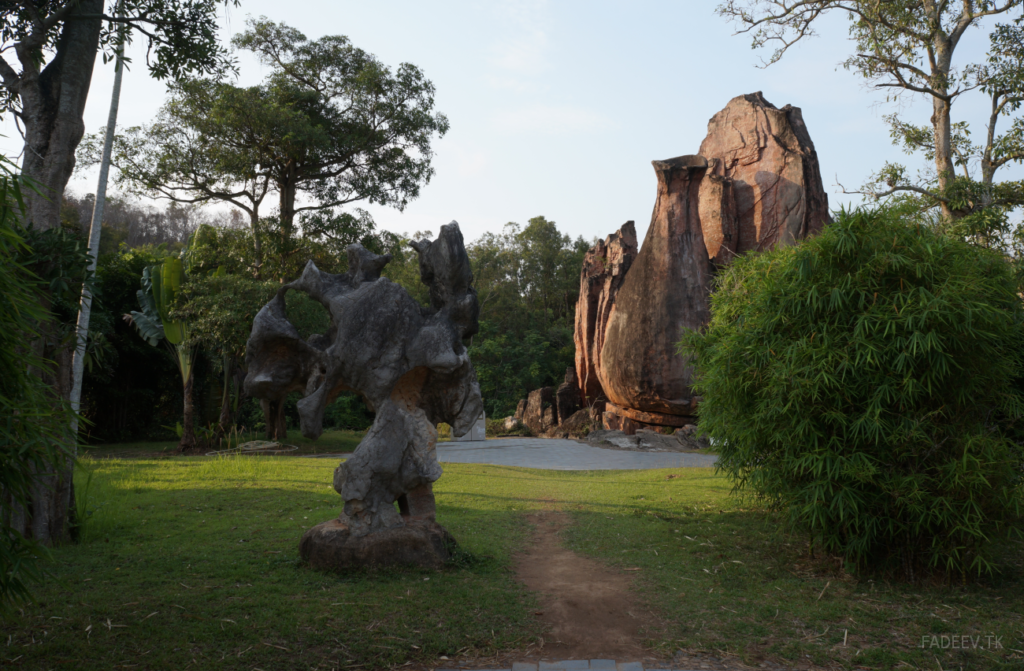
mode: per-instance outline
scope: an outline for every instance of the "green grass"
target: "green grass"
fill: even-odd
[[[967,669],[1022,668],[1024,593],[1020,567],[1021,545],[1008,548],[1001,579],[962,587],[901,587],[848,577],[831,562],[807,558],[805,544],[776,532],[772,518],[729,495],[729,483],[708,469],[642,471],[556,472],[481,465],[448,464],[437,486],[438,519],[456,536],[463,551],[456,564],[442,571],[380,570],[341,576],[311,572],[297,561],[297,542],[305,528],[336,515],[340,501],[330,484],[334,460],[279,457],[175,458],[150,459],[89,459],[88,516],[83,545],[55,549],[55,578],[38,591],[39,602],[1,620],[0,667],[102,669],[134,664],[147,669],[237,669],[380,668],[411,663],[430,668],[446,663],[438,657],[473,658],[483,667],[491,655],[525,649],[542,634],[533,613],[537,602],[513,580],[511,557],[529,538],[525,513],[549,507],[569,511],[577,523],[564,534],[569,547],[615,567],[634,568],[637,594],[663,616],[664,627],[647,641],[653,653],[669,656],[677,649],[730,652],[754,663],[762,658],[853,668],[963,668]],[[1002,636],[1002,650],[921,649],[921,635]],[[87,479],[81,474],[76,486],[83,493]]]
[[[366,432],[347,430],[327,430],[316,440],[305,439],[297,429],[288,430],[288,437],[285,443],[299,448],[293,455],[346,453],[354,451]],[[177,455],[177,440],[146,442],[88,445],[83,448],[81,453],[92,458],[147,458],[168,457]],[[256,440],[265,440],[265,434],[248,432],[239,436],[242,442]]]

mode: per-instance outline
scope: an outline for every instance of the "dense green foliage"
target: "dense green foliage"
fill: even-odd
[[[478,376],[488,417],[500,418],[512,414],[519,400],[535,389],[561,383],[567,369],[576,365],[573,332],[582,258],[591,244],[580,237],[575,240],[559,232],[555,223],[542,217],[531,218],[524,229],[511,222],[501,234],[488,233],[467,246],[481,306],[481,332],[473,338],[469,352]]]
[[[140,278],[145,268],[159,262],[161,251],[144,247],[135,249],[124,249],[99,257],[96,277],[97,295],[93,308],[90,337],[91,341],[99,340],[105,345],[87,368],[83,379],[82,414],[88,421],[81,427],[83,440],[107,442],[168,437],[168,427],[180,420],[182,405],[182,387],[176,367],[165,351],[149,346],[121,316],[139,308],[137,292],[140,288]],[[202,379],[202,364],[196,374]],[[194,391],[200,394],[204,388],[200,385]]]
[[[843,555],[851,566],[890,569],[911,577],[922,569],[954,574],[991,572],[988,554],[995,542],[1020,528],[1022,449],[1008,437],[1010,426],[1021,419],[1024,406],[1013,385],[1021,370],[1024,347],[1021,302],[1012,268],[1002,255],[903,220],[890,211],[846,211],[819,236],[795,246],[739,258],[721,275],[712,298],[712,320],[705,333],[688,332],[683,348],[696,356],[701,425],[718,443],[720,467],[742,488],[782,510],[825,551]]]
[[[498,418],[513,413],[517,404],[530,390],[560,383],[567,368],[574,365],[573,322],[579,287],[579,268],[589,243],[560,233],[554,222],[535,216],[525,228],[512,223],[500,234],[488,234],[467,244],[481,305],[481,331],[467,344],[481,383],[488,416]],[[170,316],[190,323],[190,342],[198,351],[194,382],[196,426],[210,427],[223,420],[222,399],[230,394],[230,422],[258,431],[263,421],[257,402],[240,395],[245,349],[254,315],[281,287],[280,281],[254,280],[249,272],[254,261],[251,229],[239,227],[199,225],[186,248],[184,258],[192,272],[179,295]],[[140,309],[136,296],[142,271],[167,255],[163,247],[122,248],[99,258],[94,341],[104,345],[84,378],[83,412],[93,423],[87,427],[89,441],[115,441],[162,438],[179,420],[183,393],[166,356],[149,348],[122,320],[122,315]],[[324,271],[339,273],[348,269],[344,246],[355,241],[378,253],[391,253],[394,258],[384,269],[384,276],[404,287],[420,304],[428,304],[427,288],[420,280],[418,257],[401,236],[373,230],[372,222],[356,219],[344,239],[312,238],[300,229],[293,238],[293,252],[280,264],[276,255],[268,255],[263,265],[267,276],[295,279],[308,259]],[[329,321],[323,307],[297,291],[286,295],[289,317],[304,336],[325,332]],[[342,395],[325,414],[325,427],[363,429],[372,422],[372,415],[358,396]],[[292,426],[299,423],[293,395],[285,407]],[[432,238],[431,231],[413,233],[412,239]],[[271,248],[274,235],[266,234],[263,245]],[[126,220],[121,227],[130,230],[134,224]]]
[[[0,163],[0,610],[30,597],[30,583],[42,579],[45,550],[37,542],[25,538],[12,526],[10,516],[30,504],[35,475],[55,468],[69,456],[66,450],[71,414],[69,408],[55,399],[52,390],[33,371],[49,366],[27,344],[38,338],[53,317],[40,303],[39,294],[48,287],[22,261],[33,256],[24,239],[25,232],[17,222],[23,211],[22,202],[23,179],[4,158]]]

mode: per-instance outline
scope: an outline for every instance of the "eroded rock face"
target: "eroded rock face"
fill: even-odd
[[[657,180],[657,198],[650,226],[640,252],[616,274],[609,270],[611,241],[625,229],[589,250],[581,274],[581,292],[576,315],[577,370],[584,396],[589,399],[606,398],[605,425],[631,434],[645,426],[683,426],[694,415],[698,399],[691,394],[692,371],[675,351],[684,329],[704,327],[709,318],[709,299],[714,273],[738,255],[791,243],[817,232],[830,220],[815,150],[798,107],[774,108],[759,92],[735,98],[710,120],[700,154],[653,162]]]
[[[637,240],[634,222],[629,220],[618,230],[589,250],[585,256],[581,273],[580,291],[576,311],[575,332],[576,356],[576,374],[584,403],[590,404],[604,398],[598,371],[600,367],[600,355],[604,342],[605,332],[615,298],[637,254]]]
[[[821,230],[830,219],[827,198],[821,180],[819,162],[800,109],[788,105],[778,110],[759,92],[734,98],[708,122],[708,133],[698,152],[709,160],[707,185],[720,180],[726,192],[720,212],[727,213],[729,207],[735,209],[720,221],[712,214],[719,205],[714,189],[708,188],[706,210],[702,199],[702,224],[709,253],[721,262],[729,261],[717,241],[734,254],[768,249],[777,244],[789,244]]]
[[[349,273],[338,275],[321,272],[311,261],[299,279],[285,286],[256,316],[247,349],[248,374],[245,381],[246,392],[258,398],[279,402],[290,390],[304,393],[298,404],[302,433],[311,439],[320,436],[325,408],[343,390],[360,392],[376,413],[375,421],[351,458],[336,469],[334,484],[344,501],[344,509],[327,533],[315,526],[302,541],[303,556],[364,558],[378,556],[365,548],[387,547],[410,534],[427,534],[418,548],[432,548],[444,534],[435,527],[431,485],[443,473],[436,459],[437,422],[447,422],[457,437],[465,434],[483,411],[480,389],[462,339],[476,332],[479,309],[463,240],[456,222],[442,227],[438,240],[413,243],[420,257],[421,280],[430,287],[431,307],[422,307],[401,287],[379,276],[391,255],[377,256],[357,244],[349,246]],[[284,294],[289,290],[303,291],[323,304],[332,318],[329,332],[303,341],[285,314]],[[407,532],[389,534],[387,544],[376,534],[406,526],[413,518],[419,522]],[[344,550],[309,549],[328,540]]]

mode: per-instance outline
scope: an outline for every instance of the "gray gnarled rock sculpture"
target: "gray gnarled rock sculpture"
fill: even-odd
[[[302,433],[311,439],[320,436],[325,408],[343,390],[359,391],[376,413],[375,421],[351,458],[335,469],[334,486],[345,502],[339,517],[308,530],[300,542],[300,554],[315,568],[339,570],[357,566],[405,563],[439,567],[447,558],[454,541],[435,520],[432,485],[443,473],[436,459],[437,423],[447,422],[457,436],[465,435],[483,409],[479,386],[462,340],[477,332],[479,309],[468,258],[458,224],[443,225],[437,240],[410,243],[418,252],[422,281],[430,287],[430,307],[420,306],[404,289],[379,275],[392,256],[377,256],[356,243],[348,248],[349,272],[337,275],[322,272],[310,261],[299,279],[285,285],[255,318],[247,350],[246,392],[258,398],[279,401],[292,390],[304,394],[298,404]],[[300,290],[322,303],[331,316],[329,332],[303,340],[285,314],[284,296],[288,290]]]
[[[606,427],[632,433],[647,426],[680,427],[692,422],[698,401],[691,392],[691,370],[675,350],[684,328],[701,328],[709,318],[709,299],[713,274],[740,254],[792,243],[817,232],[830,220],[816,153],[798,107],[774,108],[760,92],[737,97],[711,119],[699,154],[652,162],[658,181],[657,201],[642,249],[618,280],[617,292],[602,288],[613,284],[604,263],[612,238],[589,251],[581,273],[580,300],[576,315],[577,370],[585,398],[606,399],[604,421]],[[590,378],[596,375],[599,383],[595,389]]]

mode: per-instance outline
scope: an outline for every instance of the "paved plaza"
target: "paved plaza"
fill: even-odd
[[[717,456],[695,453],[628,451],[597,447],[575,440],[531,438],[508,438],[477,441],[451,442],[439,442],[437,446],[437,458],[440,463],[471,463],[512,466],[551,470],[633,470],[688,467],[712,467],[717,460]],[[326,454],[304,455],[311,458],[346,459],[350,454]]]
[[[498,667],[491,669],[485,667],[473,671],[744,671],[751,668],[735,662],[731,663],[715,658],[710,658],[698,662],[690,659],[684,661],[682,666],[661,664],[646,666],[642,661],[620,662],[608,659],[594,659],[528,662],[514,662],[509,669]],[[468,671],[473,667],[459,665],[452,668],[439,668],[435,671]],[[785,671],[784,669],[773,664],[762,664],[761,668],[773,671]]]
[[[687,467],[709,467],[714,465],[717,456],[694,453],[630,451],[596,447],[575,440],[531,438],[506,438],[493,440],[437,443],[437,460],[442,463],[475,463],[523,467],[552,470],[630,470]]]

